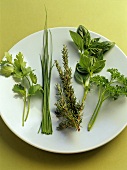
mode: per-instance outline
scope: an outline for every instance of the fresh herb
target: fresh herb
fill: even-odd
[[[42,87],[44,91],[42,95],[42,121],[40,129],[43,134],[52,134],[53,130],[52,129],[52,122],[50,112],[50,88],[51,76],[52,66],[53,68],[52,61],[52,38],[51,33],[47,28],[47,13],[46,11],[46,15],[45,26],[43,36],[43,47],[41,57],[42,76]],[[51,53],[49,55],[49,44],[51,49]],[[49,42],[50,39],[50,44]]]
[[[84,94],[82,99],[82,103],[84,103],[85,100],[88,92],[89,91],[90,83],[89,84],[91,77],[94,75],[92,74],[98,73],[103,69],[105,65],[105,61],[103,58],[105,53],[111,49],[114,45],[115,44],[114,42],[106,41],[100,41],[100,38],[92,38],[89,31],[83,26],[81,24],[76,31],[78,32],[70,31],[71,38],[72,36],[73,41],[76,45],[80,55],[80,59],[76,66],[74,77],[77,82],[83,85],[84,89]]]
[[[56,106],[56,115],[61,121],[57,129],[60,130],[67,128],[73,128],[79,131],[80,129],[80,124],[82,121],[82,111],[83,109],[82,104],[76,101],[76,96],[75,98],[74,90],[72,86],[72,71],[68,64],[68,51],[66,46],[64,46],[62,52],[62,57],[64,70],[63,71],[58,62],[59,61],[55,61],[55,64],[59,74],[61,80],[61,84],[57,84],[56,86],[57,92],[57,103],[55,104]]]
[[[100,41],[100,38],[92,38],[89,31],[83,26],[81,24],[77,29],[77,31],[76,32],[72,31],[70,31],[70,34],[73,40],[73,41],[76,45],[78,49],[80,54],[82,54],[86,53],[86,49],[88,53],[89,51],[89,56],[93,56],[101,60],[103,59],[104,54],[108,51],[113,47],[115,43],[114,42],[106,41]]]
[[[111,69],[106,70],[111,74],[111,76],[110,80],[109,80],[103,76],[98,75],[91,78],[91,84],[96,84],[99,89],[99,97],[96,107],[90,120],[88,124],[88,131],[90,131],[96,119],[100,109],[104,101],[109,98],[113,98],[114,100],[118,99],[118,97],[123,95],[127,96],[127,77],[123,77],[125,76],[123,75],[116,69],[113,68]]]
[[[15,81],[15,82],[19,82],[15,84],[12,90],[23,98],[24,104],[22,119],[22,126],[24,126],[24,122],[27,120],[30,109],[30,105],[31,97],[36,94],[36,92],[40,91],[41,92],[43,91],[41,85],[37,84],[37,78],[34,72],[31,68],[26,66],[26,62],[24,60],[23,54],[20,52],[17,54],[13,62],[12,57],[12,55],[6,51],[5,56],[1,61],[0,64],[0,74],[6,77],[8,77],[12,76]],[[26,108],[27,106],[27,110],[26,112]]]
[[[99,60],[94,57],[88,57],[88,56],[84,54],[85,55],[81,55],[80,57],[80,61],[76,66],[76,68],[74,76],[77,82],[83,85],[84,89],[84,94],[82,99],[82,103],[84,103],[85,100],[88,92],[90,89],[90,80],[93,75],[93,74],[98,73],[104,68],[105,64],[105,60]]]

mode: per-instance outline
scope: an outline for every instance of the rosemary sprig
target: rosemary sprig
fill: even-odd
[[[62,52],[62,57],[64,70],[63,71],[59,64],[57,60],[55,60],[55,64],[59,74],[59,76],[61,80],[61,84],[57,84],[56,86],[57,92],[57,102],[55,103],[56,107],[56,109],[55,113],[58,118],[60,118],[61,121],[57,129],[60,130],[67,128],[74,128],[79,131],[80,129],[80,124],[82,121],[82,115],[83,105],[78,102],[77,101],[76,97],[74,93],[74,90],[72,86],[72,71],[68,64],[68,51],[66,46],[64,44]]]

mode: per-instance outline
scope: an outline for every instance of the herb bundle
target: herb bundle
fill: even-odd
[[[109,98],[113,98],[114,100],[118,99],[119,96],[126,96],[127,98],[127,77],[126,77],[120,73],[117,69],[112,68],[107,70],[111,75],[111,76],[110,80],[109,80],[103,76],[98,75],[91,78],[91,87],[93,84],[97,86],[99,90],[98,101],[96,107],[88,124],[88,131],[90,131],[96,119],[100,109],[104,101]]]
[[[17,82],[14,86],[12,90],[23,98],[24,104],[22,118],[22,126],[24,126],[24,122],[27,120],[30,109],[30,105],[31,97],[37,93],[38,91],[43,92],[41,85],[37,84],[37,77],[34,73],[31,67],[27,67],[26,64],[26,62],[24,60],[23,54],[20,52],[17,54],[13,62],[12,57],[12,55],[6,51],[5,56],[1,61],[0,64],[0,74],[6,77],[8,77],[12,76],[15,81],[16,82]]]
[[[55,64],[59,74],[59,76],[61,80],[61,84],[57,84],[56,86],[57,92],[57,103],[55,104],[56,106],[56,115],[61,121],[57,129],[60,130],[67,128],[73,128],[79,131],[80,129],[80,124],[82,121],[82,108],[83,110],[82,104],[76,101],[76,96],[75,98],[74,90],[72,86],[72,71],[68,64],[68,51],[66,46],[63,46],[62,55],[63,65],[64,69],[63,71],[59,64],[57,60],[55,60]]]
[[[46,12],[45,29],[44,27],[43,40],[43,45],[41,57],[41,61],[42,75],[42,87],[44,91],[42,95],[42,121],[40,129],[43,134],[48,134],[46,135],[52,134],[53,130],[52,129],[52,122],[50,112],[50,88],[51,76],[52,66],[53,68],[52,61],[52,39],[51,32],[48,31],[47,26],[47,14]],[[51,50],[50,48],[51,53],[49,55],[49,37],[50,39],[50,43]]]
[[[70,31],[70,35],[71,35],[73,41],[76,45],[80,55],[80,59],[76,66],[75,72],[74,76],[77,82],[83,85],[84,89],[84,94],[82,99],[82,103],[84,103],[85,100],[90,87],[90,80],[93,75],[93,74],[98,73],[103,69],[105,65],[104,54],[108,51],[113,47],[115,43],[114,42],[106,41],[100,41],[100,38],[92,38],[89,31],[83,26],[81,25],[77,28],[77,32]]]

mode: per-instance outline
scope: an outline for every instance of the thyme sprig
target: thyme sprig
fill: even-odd
[[[80,129],[80,125],[82,121],[82,115],[83,105],[78,102],[77,101],[72,84],[72,71],[68,63],[68,51],[66,46],[64,44],[62,51],[62,57],[64,70],[63,71],[57,60],[55,60],[55,65],[59,74],[59,76],[61,80],[61,84],[56,84],[57,94],[57,102],[55,103],[56,107],[55,115],[60,119],[59,127],[58,125],[57,129],[60,130],[67,128],[73,128],[79,131]]]

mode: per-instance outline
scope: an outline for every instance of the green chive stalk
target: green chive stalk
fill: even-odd
[[[52,122],[50,112],[50,85],[51,79],[52,63],[52,50],[51,48],[51,52],[49,55],[49,39],[48,39],[50,36],[50,47],[52,48],[52,39],[51,32],[47,30],[47,11],[46,13],[46,18],[44,31],[43,36],[43,46],[41,58],[42,77],[42,86],[43,90],[42,97],[42,118],[41,129],[41,133],[49,135],[50,133],[51,135],[53,131],[52,128]]]

